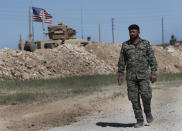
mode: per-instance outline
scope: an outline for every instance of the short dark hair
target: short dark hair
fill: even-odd
[[[133,24],[129,26],[128,29],[129,31],[133,29],[135,29],[139,31],[140,33],[140,29],[138,25],[134,24]]]

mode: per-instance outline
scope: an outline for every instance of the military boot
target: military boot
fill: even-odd
[[[154,119],[151,113],[147,114],[146,115],[146,119],[148,123],[151,123]]]
[[[137,123],[135,123],[134,127],[137,128],[143,127],[144,123],[144,120],[142,119],[137,119]]]

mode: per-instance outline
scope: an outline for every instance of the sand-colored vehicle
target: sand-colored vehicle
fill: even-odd
[[[63,24],[60,22],[59,21],[58,25],[49,25],[48,28],[48,34],[50,39],[55,40],[65,40],[73,38],[76,34],[76,30],[75,30],[72,28],[67,27],[67,25]]]
[[[76,34],[76,30],[75,30],[72,28],[67,27],[67,25],[63,24],[60,22],[59,21],[58,25],[49,25],[48,28],[48,35],[50,39],[50,40],[43,41],[39,41],[29,40],[25,41],[25,43],[20,39],[19,45],[19,49],[22,50],[30,51],[32,52],[36,50],[37,49],[39,49],[54,48],[62,44],[64,44],[64,41],[69,39],[73,39]]]

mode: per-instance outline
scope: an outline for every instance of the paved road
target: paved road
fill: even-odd
[[[145,120],[145,126],[141,128],[136,129],[133,127],[133,123],[135,123],[134,115],[132,109],[130,102],[128,100],[123,103],[121,103],[120,108],[113,110],[115,111],[104,113],[96,114],[91,116],[87,116],[85,117],[80,121],[67,126],[54,128],[49,130],[50,131],[182,131],[182,86],[178,87],[164,87],[153,89],[153,94],[152,105],[153,115],[155,119],[153,123],[151,124],[147,124]]]

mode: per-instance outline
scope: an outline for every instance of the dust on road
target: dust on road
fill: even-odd
[[[111,111],[102,113],[96,113],[96,114],[84,117],[81,121],[72,124],[67,126],[61,127],[53,128],[47,131],[181,131],[182,129],[182,95],[181,97],[182,91],[182,86],[178,87],[168,87],[154,88],[153,90],[152,109],[153,115],[155,119],[153,123],[149,124],[147,124],[145,119],[145,126],[142,128],[137,129],[132,126],[135,122],[134,116],[130,102],[128,101],[126,97],[124,98],[118,98],[122,101],[121,102],[118,106],[118,107]]]
[[[149,125],[145,122],[145,127],[138,129],[133,128],[133,124],[135,123],[134,115],[132,109],[131,104],[128,100],[127,96],[123,97],[124,91],[123,94],[118,94],[122,89],[117,86],[112,86],[105,89],[105,92],[97,92],[94,94],[87,96],[80,96],[75,98],[71,98],[54,102],[48,103],[37,103],[25,105],[16,105],[0,106],[0,129],[7,131],[46,131],[181,131],[182,127],[182,96],[181,98],[182,90],[182,86],[173,86],[169,85],[163,86],[156,85],[156,88],[153,84],[153,92],[152,107],[153,115],[155,119],[153,123]]]

